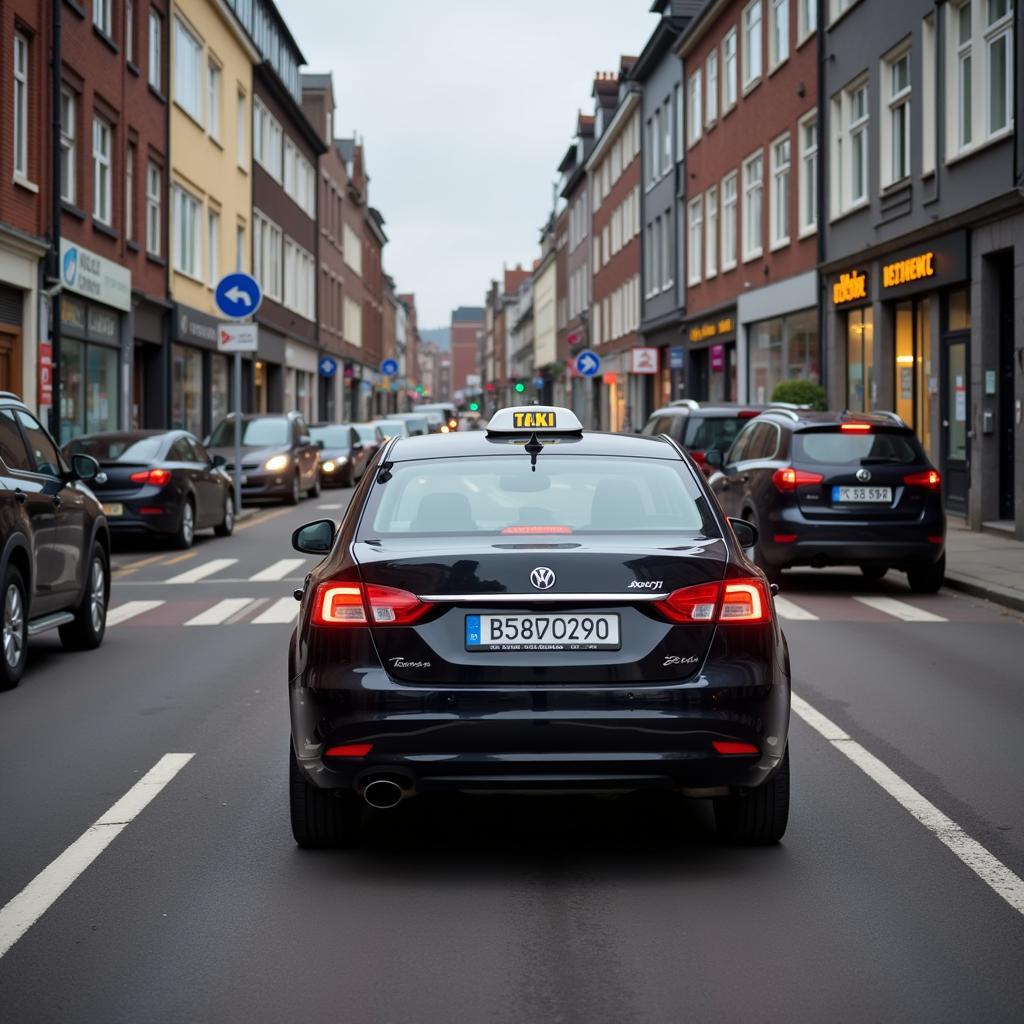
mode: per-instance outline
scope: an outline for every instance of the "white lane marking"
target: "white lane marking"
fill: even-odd
[[[162,600],[139,600],[128,602],[108,610],[106,622],[108,627],[120,624],[128,620],[153,610],[166,603]]]
[[[4,955],[67,889],[121,832],[159,793],[193,757],[194,753],[170,753],[165,755],[112,806],[77,839],[48,865],[0,910],[0,958]]]
[[[171,584],[185,584],[194,583],[235,564],[238,560],[233,558],[216,558],[170,578],[164,582]]]
[[[790,620],[816,621],[820,618],[809,611],[781,596],[776,595],[774,599],[775,608],[780,617]]]
[[[884,597],[855,596],[855,600],[883,613],[908,622],[947,622],[945,618],[896,599]]]
[[[292,596],[288,596],[277,600],[258,616],[251,620],[253,624],[291,623],[298,613],[299,605]]]
[[[322,504],[315,506],[319,510],[323,510],[327,511],[332,510],[341,510],[344,506],[340,504]]]
[[[289,575],[292,571],[305,564],[305,558],[286,558],[278,561],[251,576],[249,580],[254,582],[279,581]]]
[[[185,626],[198,626],[217,625],[224,622],[253,603],[253,598],[230,598],[224,599],[185,622]]]
[[[883,762],[801,698],[792,694],[792,710],[866,774],[945,845],[1013,908],[1024,916],[1024,880],[1011,870]]]

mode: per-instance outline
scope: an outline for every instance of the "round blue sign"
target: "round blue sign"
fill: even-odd
[[[336,375],[338,368],[338,364],[336,360],[329,356],[322,356],[319,361],[319,370],[320,376],[327,378],[331,378]]]
[[[397,360],[389,358],[382,361],[380,368],[380,372],[386,376],[393,376],[398,373],[399,366]]]
[[[593,351],[588,349],[580,352],[575,358],[575,367],[577,372],[582,376],[588,378],[595,376],[600,371],[601,363],[601,358]]]
[[[261,305],[262,293],[258,282],[249,274],[239,272],[226,275],[218,282],[215,291],[215,302],[218,308],[226,317],[234,319],[243,319],[253,316]]]

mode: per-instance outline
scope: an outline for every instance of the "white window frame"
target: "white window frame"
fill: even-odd
[[[830,164],[831,219],[835,220],[870,203],[870,157],[869,148],[870,102],[869,83],[866,75],[862,75],[836,94],[831,101],[831,120],[832,130]],[[858,196],[853,193],[852,153],[858,137],[861,141],[861,173],[864,185],[863,195]],[[854,117],[855,98],[862,89],[865,94],[862,116]]]
[[[764,152],[762,147],[745,158],[742,165],[743,201],[742,230],[742,259],[745,263],[762,257],[764,252]],[[756,178],[753,173],[754,166],[759,167]]]
[[[239,88],[236,94],[236,160],[238,168],[243,171],[247,171],[247,125],[248,117],[247,94]]]
[[[246,230],[245,225],[237,222],[235,236],[235,268],[236,272],[242,272],[245,268],[246,238]],[[324,273],[327,273],[326,268]]]
[[[134,0],[124,0],[124,5],[123,9],[124,17],[124,43],[125,57],[126,61],[134,64],[135,54],[135,19]]]
[[[921,177],[927,177],[936,171],[937,130],[937,109],[935,92],[936,82],[936,50],[935,15],[931,13],[922,19],[921,34],[921,122],[922,130],[921,153]]]
[[[203,42],[179,15],[175,15],[173,28],[172,83],[174,103],[199,125],[203,126],[204,90],[203,71],[205,66]],[[189,67],[184,62],[186,53],[189,55]],[[191,44],[191,49],[186,49],[186,44]]]
[[[721,113],[723,117],[735,107],[738,101],[739,89],[739,61],[738,44],[739,36],[737,26],[733,25],[725,34],[722,43],[722,57],[721,61],[722,75],[722,90]]]
[[[69,87],[63,87],[61,94],[61,131],[60,135],[62,179],[60,185],[62,200],[72,204],[76,204],[77,190],[77,119],[78,97]]]
[[[212,58],[207,60],[207,72],[206,76],[207,90],[207,131],[210,137],[219,144],[221,140],[222,102],[222,84],[223,76],[221,66]]]
[[[1013,21],[1014,17],[1013,0],[1008,0],[1006,13],[992,22],[984,25],[985,118],[983,122],[986,140],[999,138],[1013,130],[1014,120],[1014,83],[1013,62],[1015,55],[1013,40]],[[994,128],[992,124],[993,103],[992,86],[992,55],[994,47],[999,43],[1003,45],[1005,54],[1004,65],[1003,98],[1003,108],[1006,114],[1005,124]]]
[[[146,192],[146,250],[148,254],[159,257],[161,253],[162,239],[162,172],[160,167],[152,161],[148,161],[147,165]]]
[[[828,0],[829,6],[829,28],[833,25],[853,7],[860,1],[858,0]]]
[[[92,22],[95,27],[109,38],[112,38],[112,16],[113,0],[93,0],[92,11]]]
[[[135,219],[134,215],[135,197],[135,162],[137,146],[130,144],[126,147],[125,156],[125,200],[124,231],[126,241],[135,241]]]
[[[147,80],[150,86],[158,92],[162,92],[162,36],[163,20],[160,14],[150,7],[148,19],[148,42],[147,51],[148,57]]]
[[[663,177],[669,174],[672,168],[673,161],[672,146],[672,99],[670,94],[663,103],[661,150],[661,173]]]
[[[704,207],[705,223],[705,263],[704,274],[706,280],[716,277],[718,270],[718,244],[719,232],[718,209],[718,193],[717,186],[712,185],[706,190]]]
[[[695,286],[700,284],[703,278],[704,247],[703,242],[703,194],[689,201],[687,209],[687,282],[689,286]]]
[[[739,173],[734,170],[724,176],[720,184],[721,204],[721,231],[720,264],[722,272],[733,270],[738,266],[737,254],[738,250],[739,220]]]
[[[253,274],[259,282],[265,296],[278,303],[282,302],[283,290],[283,234],[279,225],[267,218],[261,211],[253,209]]]
[[[790,35],[789,0],[768,0],[768,70],[770,75],[788,60],[790,53]]]
[[[817,0],[798,0],[797,44],[798,48],[815,35],[817,28]]]
[[[702,69],[699,68],[689,76],[687,88],[688,104],[687,113],[688,131],[687,144],[689,148],[695,145],[702,137],[703,121],[702,83],[703,76]]]
[[[28,180],[28,154],[29,148],[28,125],[28,106],[30,67],[30,51],[28,38],[20,32],[15,32],[13,40],[13,129],[12,138],[13,160],[13,174],[16,179]]]
[[[677,163],[682,161],[685,149],[684,122],[685,107],[682,82],[677,82],[674,87],[675,119],[675,159]]]
[[[111,226],[113,222],[113,126],[98,115],[93,116],[92,168],[93,174],[93,204],[92,215],[94,220],[106,226]]]
[[[799,154],[798,195],[798,238],[805,238],[817,232],[818,147],[818,112],[816,107],[801,117],[798,123]],[[808,144],[808,128],[812,129],[811,133],[812,143]],[[806,217],[809,208],[811,217]]]
[[[791,240],[790,234],[792,183],[792,140],[789,130],[774,139],[769,143],[771,182],[769,201],[770,251],[774,251],[789,245]],[[785,153],[779,153],[784,146]]]
[[[708,53],[705,63],[706,93],[705,98],[705,110],[704,117],[706,126],[711,127],[718,119],[718,95],[719,91],[718,74],[718,51],[716,47]]]
[[[672,255],[672,241],[673,237],[672,226],[672,212],[670,207],[664,213],[662,219],[663,226],[662,235],[661,274],[661,291],[669,291],[674,285],[674,277]]]
[[[910,44],[908,40],[881,60],[880,75],[884,100],[882,111],[883,122],[880,140],[880,170],[883,189],[909,179],[911,172],[912,69]],[[895,80],[896,68],[906,60],[906,85],[897,86]],[[902,136],[897,140],[897,134],[902,126]]]
[[[764,69],[764,0],[750,0],[742,14],[742,43],[741,64],[742,94],[745,95],[760,82]]]
[[[193,280],[202,282],[202,219],[203,201],[180,185],[174,184],[172,191],[173,202],[172,206],[173,240],[172,251],[173,267],[176,272]],[[192,221],[191,230],[192,236],[190,248],[187,233],[183,230],[184,216],[190,214]]]

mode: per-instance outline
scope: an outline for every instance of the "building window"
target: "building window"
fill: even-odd
[[[282,234],[280,228],[261,214],[254,212],[253,217],[254,238],[253,243],[253,275],[260,283],[267,297],[279,302],[282,298]]]
[[[162,18],[156,11],[151,8],[149,13],[148,24],[148,83],[158,92],[162,91]]]
[[[1012,0],[988,0],[986,8],[985,40],[987,69],[986,86],[986,119],[988,135],[994,135],[1009,128],[1011,121],[1013,77],[1011,68],[1013,7]]]
[[[671,250],[672,246],[671,209],[667,209],[663,216],[661,264],[661,290],[665,291],[671,288],[674,283],[673,263]]]
[[[136,149],[135,145],[129,145],[126,152],[125,175],[125,238],[130,241],[134,241],[135,237],[134,210],[135,200],[135,157]]]
[[[174,244],[173,248],[174,268],[178,272],[199,280],[201,271],[201,251],[200,247],[201,233],[201,202],[179,186],[174,186],[173,193]]]
[[[721,266],[723,271],[731,270],[737,266],[737,191],[738,179],[735,171],[723,178],[721,186],[721,211],[722,227],[721,250]]]
[[[850,86],[835,97],[832,104],[833,138],[833,216],[839,216],[868,202],[868,129],[869,115],[867,82],[863,80]]]
[[[362,246],[360,238],[350,225],[346,223],[344,227],[343,250],[344,261],[358,276],[362,276]]]
[[[240,89],[237,94],[236,103],[236,155],[237,165],[241,170],[246,170],[246,131],[247,111],[246,94]]]
[[[791,158],[791,147],[790,136],[788,132],[771,144],[771,168],[772,182],[770,200],[771,246],[773,250],[788,244],[790,240],[790,225],[789,210]]]
[[[671,96],[664,103],[662,121],[662,145],[661,149],[662,159],[662,176],[666,175],[670,172],[672,164],[672,115]]]
[[[664,228],[661,217],[657,217],[654,222],[654,231],[651,251],[652,259],[650,267],[650,292],[652,296],[658,293],[661,276],[662,232]]]
[[[135,27],[135,23],[134,4],[133,0],[124,0],[124,39],[125,57],[128,62],[134,63],[135,57],[134,45]]]
[[[202,44],[182,22],[178,17],[174,19],[173,71],[174,101],[198,123],[202,124]]]
[[[674,87],[675,119],[675,158],[676,162],[682,161],[685,141],[685,137],[683,133],[684,123],[684,107],[682,87],[681,83],[677,83]]]
[[[700,196],[690,201],[688,209],[688,271],[687,280],[689,285],[698,285],[702,279],[702,262],[704,257],[703,242],[703,197]]]
[[[769,67],[772,71],[787,60],[789,55],[789,0],[769,0]]]
[[[94,184],[93,217],[99,222],[109,226],[112,221],[112,168],[111,164],[112,146],[112,127],[100,117],[95,117],[93,123],[93,178]]]
[[[207,210],[207,258],[206,262],[207,282],[210,287],[214,287],[219,279],[219,247],[220,217],[219,213],[213,210]]]
[[[744,207],[743,216],[743,260],[746,262],[761,256],[763,252],[763,153],[759,151],[744,161],[743,168]]]
[[[688,109],[688,141],[691,146],[700,139],[702,132],[703,115],[702,98],[702,73],[699,69],[690,76],[688,87],[689,104]]]
[[[817,28],[817,0],[798,0],[798,32],[797,39],[799,46],[813,35]]]
[[[705,120],[708,125],[712,124],[717,118],[718,112],[718,53],[716,48],[710,52],[706,60],[705,69],[707,84],[706,99]]]
[[[278,184],[282,183],[283,132],[280,124],[257,97],[253,99],[253,157],[271,176]]]
[[[911,105],[910,52],[905,51],[894,57],[883,61],[882,68],[883,87],[886,91],[887,104],[884,113],[887,123],[882,142],[882,180],[885,185],[891,185],[910,176],[910,119]]]
[[[743,11],[743,47],[742,58],[744,91],[750,88],[760,79],[762,72],[762,0],[754,0]]]
[[[236,228],[235,263],[235,271],[242,272],[245,268],[245,227],[239,223]]]
[[[13,170],[15,175],[26,179],[28,175],[28,87],[29,65],[29,46],[27,38],[16,32],[14,36],[13,95]]]
[[[221,133],[221,68],[211,61],[207,67],[207,100],[208,130],[210,137],[219,142]]]
[[[842,15],[856,4],[860,0],[829,0],[830,24],[835,22]]]
[[[936,50],[935,19],[933,14],[929,14],[922,21],[921,64],[921,78],[922,82],[921,101],[922,134],[921,149],[921,174],[926,175],[934,173],[936,166],[936,141],[937,137],[936,120]]]
[[[861,309],[851,310],[847,312],[847,393],[846,406],[848,410],[859,412],[867,412],[872,410],[873,365],[873,319],[872,310],[870,306]]]
[[[112,12],[113,0],[93,0],[93,11],[92,18],[94,26],[108,37],[112,37]]]
[[[160,168],[150,161],[147,166],[146,193],[146,251],[152,255],[160,257],[162,242],[162,174]]]
[[[202,435],[202,409],[204,389],[203,376],[203,355],[200,350],[189,346],[174,344],[172,348],[172,401],[171,428],[188,430],[197,435]]]
[[[716,186],[711,186],[705,194],[706,239],[705,252],[705,277],[709,279],[717,275],[718,243],[718,198]]]
[[[284,305],[295,312],[309,319],[314,319],[313,301],[315,274],[315,265],[312,256],[305,250],[287,237],[284,244]]]
[[[76,145],[77,122],[76,117],[76,95],[65,88],[61,94],[60,177],[61,199],[73,204],[76,200],[76,162],[77,158]]]
[[[737,29],[733,26],[724,36],[722,44],[722,64],[723,68],[722,85],[722,113],[728,112],[737,102],[738,88],[737,76],[738,72],[737,61]]]
[[[814,233],[817,227],[817,162],[818,154],[817,131],[817,111],[812,111],[801,119],[798,127],[800,151],[799,188],[799,233],[801,237]]]
[[[817,318],[816,310],[808,310],[750,324],[747,329],[749,388],[750,401],[759,404],[769,403],[775,387],[784,380],[802,379],[817,383],[820,375]]]

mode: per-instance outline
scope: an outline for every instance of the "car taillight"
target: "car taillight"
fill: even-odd
[[[402,590],[373,584],[365,585],[355,582],[327,582],[319,585],[315,596],[312,617],[312,624],[326,626],[398,625],[409,625],[419,620],[431,607],[412,594]]]
[[[866,433],[871,431],[872,427],[870,423],[855,421],[849,421],[841,424],[840,427],[841,432],[852,433]]]
[[[699,450],[690,450],[689,453],[695,462],[699,465],[703,466],[706,462],[706,458],[705,451]]]
[[[941,476],[938,471],[932,469],[925,471],[904,476],[903,483],[909,486],[920,486],[929,490],[938,491],[941,487]]]
[[[792,467],[784,467],[776,470],[772,476],[772,482],[779,492],[792,492],[801,486],[819,484],[825,479],[821,474],[799,470]]]
[[[653,605],[665,618],[677,623],[700,622],[744,623],[748,624],[765,623],[771,621],[771,602],[764,582],[757,578],[743,578],[717,583],[701,584],[676,590],[663,600]]]
[[[171,476],[171,472],[165,469],[158,468],[141,471],[131,474],[130,481],[138,483],[146,483],[158,486],[162,486],[169,482]]]

